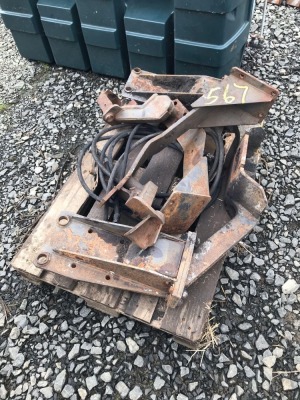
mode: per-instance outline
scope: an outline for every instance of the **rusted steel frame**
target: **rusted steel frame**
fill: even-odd
[[[105,117],[109,119],[108,115],[110,110],[114,110],[115,107],[117,111],[118,111],[121,106],[124,105],[121,99],[114,93],[110,90],[106,90],[101,92],[97,100],[98,105],[99,105],[103,113],[103,118]],[[133,100],[133,104],[136,104],[135,100],[134,102]]]
[[[183,154],[174,148],[166,147],[160,152],[156,154],[150,159],[148,164],[140,178],[140,183],[145,184],[149,181],[151,181],[157,185],[159,192],[166,193],[170,191],[170,187],[173,181],[181,161],[183,157]],[[162,198],[156,198],[153,203],[153,206],[158,209],[161,207],[163,200]],[[166,175],[166,170],[168,172]]]
[[[245,167],[247,160],[247,156],[249,140],[249,134],[246,134],[242,140],[234,158],[229,179],[226,195],[227,199],[231,200],[242,205],[248,211],[257,219],[265,208],[267,204],[267,200],[263,188],[245,171]]]
[[[300,8],[300,0],[287,0],[286,3],[287,5],[292,6],[298,8]],[[283,2],[283,0],[268,0],[268,4],[269,3],[277,5],[281,5]]]
[[[116,278],[133,282],[137,285],[139,284],[152,287],[154,291],[164,292],[173,281],[174,283],[174,278],[172,278],[149,269],[145,270],[139,267],[116,261],[107,260],[99,257],[95,257],[89,254],[88,255],[60,249],[54,249],[55,253],[71,260],[79,262],[90,265],[97,270],[101,270],[108,275],[106,275],[106,281],[110,281],[112,278]],[[82,277],[87,276],[83,272]],[[90,279],[86,279],[90,282],[94,281]]]
[[[205,79],[210,79],[214,82],[215,78],[210,78],[210,77],[195,75],[171,75],[155,74],[150,72],[144,71],[139,68],[133,68],[123,91],[123,96],[129,98],[139,101],[144,101],[153,95],[153,93],[167,93],[171,99],[179,99],[179,100],[190,104],[199,97],[199,94],[202,94],[201,89]]]
[[[223,85],[227,78],[226,75],[222,80],[207,76],[187,75],[162,75],[150,73],[139,69],[133,69],[125,86],[124,93],[125,97],[133,98],[139,101],[144,101],[154,93],[168,94],[173,99],[177,98],[187,104],[191,104],[193,99],[197,100],[202,97],[210,97],[210,101],[213,101],[213,96],[217,96],[229,104],[234,104],[233,97],[239,98],[245,94],[245,89],[234,86],[226,86],[230,81],[230,77],[222,94],[216,88]],[[234,76],[249,83],[255,86],[258,82],[263,83],[238,67],[233,67],[229,76]],[[270,92],[276,98],[278,94],[278,90],[269,86],[271,88]],[[246,86],[243,81],[241,86]],[[250,93],[246,93],[247,98]],[[262,86],[260,84],[258,88]]]
[[[75,214],[65,212],[62,214],[68,218],[73,219],[79,222],[88,226],[93,227],[96,229],[100,229],[118,236],[122,237],[133,227],[126,225],[122,225],[122,224],[99,220],[85,217]],[[175,237],[161,232],[160,237],[176,242],[182,243],[185,241],[177,237]]]
[[[115,96],[108,91],[100,93],[98,103],[103,112],[103,119],[111,125],[121,123],[119,122],[130,123],[134,122],[145,123],[159,123],[167,119],[174,111],[174,104],[170,98],[166,95],[158,96],[157,94],[153,94],[147,101],[140,105],[137,104],[121,105],[119,100],[116,96],[116,103],[113,102],[112,97]]]
[[[180,137],[180,142],[184,150],[184,175],[182,180],[176,185],[166,203],[160,212],[153,210],[151,205],[155,195],[154,191],[151,196],[146,196],[147,192],[143,195],[142,193],[129,199],[126,204],[129,208],[138,214],[143,220],[133,228],[125,235],[143,249],[152,246],[156,241],[161,230],[167,233],[174,234],[185,233],[193,223],[210,200],[208,178],[207,159],[203,157],[206,135],[204,130],[196,130],[190,130]],[[153,186],[150,180],[145,186],[149,185]],[[146,205],[142,197],[147,197]]]
[[[142,249],[146,249],[154,245],[156,242],[163,226],[163,224],[161,220],[155,217],[152,217],[149,215],[136,225],[132,228],[128,232],[123,235],[128,238]]]
[[[261,103],[261,112],[263,113],[270,108],[269,103],[273,104],[280,92],[274,87],[256,78],[250,74],[236,67],[231,69],[231,73],[218,81],[208,82],[203,85],[203,95],[196,100],[192,105],[193,108],[205,106],[206,107],[220,105],[241,105]],[[241,125],[239,124],[231,124],[234,125]]]
[[[279,93],[277,89],[261,81],[238,68],[233,68],[230,75],[225,77],[219,81],[218,86],[211,87],[208,84],[203,86],[204,95],[197,100],[193,105],[193,109],[161,134],[152,139],[145,144],[142,151],[138,155],[122,180],[109,192],[104,197],[100,204],[104,204],[114,193],[123,187],[128,180],[134,173],[145,161],[171,143],[188,130],[197,127],[217,127],[235,125],[254,125],[262,122],[277,97]]]
[[[200,246],[194,254],[193,257],[186,283],[186,287],[190,286],[193,283],[209,270],[214,265],[225,256],[228,251],[254,228],[257,223],[257,219],[243,207],[239,204],[236,204],[237,215],[232,220],[213,235]]]
[[[197,218],[205,207],[209,202],[211,198],[209,192],[207,160],[204,156],[183,179],[176,185],[167,201],[164,205],[161,210],[165,218],[165,223],[162,228],[163,232],[171,234],[177,234],[186,232]]]
[[[203,156],[205,147],[206,139],[206,133],[204,129],[191,129],[179,137],[177,140],[181,146],[184,152],[183,167],[183,176],[186,176],[201,159]]]
[[[254,228],[258,221],[259,216],[266,206],[267,202],[263,188],[253,179],[247,174],[244,168],[245,167],[249,140],[249,136],[247,133],[242,140],[234,159],[231,170],[226,193],[226,199],[236,208],[236,214],[234,218],[202,244],[196,253],[194,253],[193,259],[187,280],[187,287],[193,283],[218,261],[237,243]]]
[[[154,244],[157,240],[158,236],[165,221],[164,213],[155,210],[152,206],[153,201],[157,192],[158,187],[153,182],[149,181],[139,193],[133,193],[126,202],[125,205],[143,220],[131,229],[124,235],[139,246],[142,249],[146,249]]]
[[[154,247],[142,253],[139,248],[125,239],[123,235],[124,231],[128,231],[131,227],[95,220],[71,214],[64,213],[59,218],[55,233],[51,236],[49,242],[41,249],[36,257],[35,265],[40,268],[72,279],[100,284],[157,296],[167,296],[169,288],[175,280],[181,263],[182,256],[185,246],[185,241],[162,234]],[[98,227],[106,227],[105,231]],[[128,245],[123,242],[127,241]]]
[[[144,217],[150,216],[159,219],[164,224],[164,217],[161,212],[157,211],[152,208],[152,204],[154,200],[158,188],[153,182],[149,181],[144,186],[142,190],[137,192],[134,188],[132,193],[129,198],[126,202],[125,205],[141,218],[146,218]]]
[[[45,271],[54,273],[74,280],[96,284],[132,291],[139,293],[143,293],[160,297],[166,297],[166,290],[152,286],[153,280],[148,278],[143,282],[124,277],[124,274],[121,275],[113,271],[106,271],[103,269],[103,260],[93,257],[85,257],[88,259],[80,261],[82,255],[74,253],[61,254],[59,250],[51,254],[51,263],[43,265],[36,264],[37,266]],[[172,279],[168,281],[172,283]],[[151,285],[147,285],[149,281]],[[93,262],[93,265],[89,264]]]
[[[178,140],[184,151],[183,170],[183,179],[176,185],[167,201],[161,210],[164,214],[165,218],[165,223],[162,229],[165,233],[175,234],[186,232],[193,223],[210,200],[208,177],[207,159],[203,156],[206,137],[206,132],[202,129],[191,129],[179,137]]]
[[[287,5],[292,6],[298,8],[300,8],[300,0],[287,0]]]
[[[167,306],[173,308],[174,308],[179,304],[182,299],[186,295],[185,290],[186,282],[190,267],[192,259],[197,236],[195,232],[188,232],[187,236],[186,243],[181,262],[178,272],[176,281],[174,282],[169,291],[170,293],[167,299]]]
[[[105,236],[100,241],[101,230],[93,230],[94,238],[89,235],[91,227],[96,228],[109,224],[74,215],[75,225],[72,225],[73,214],[60,216],[58,229],[59,237],[54,234],[49,242],[36,257],[35,265],[44,270],[78,281],[84,281],[156,296],[169,297],[171,287],[173,287],[173,297],[177,298],[183,292],[182,281],[186,276],[190,263],[196,238],[196,233],[189,234],[186,242],[175,238],[167,238],[167,235],[161,235],[162,239],[166,241],[164,245],[162,241],[156,246],[157,250],[150,250],[143,257],[134,245],[130,245],[122,262],[115,260],[109,249],[112,247],[116,253],[116,247],[115,240]],[[155,265],[154,256],[158,250],[156,260],[159,270],[151,269],[151,264]],[[103,250],[107,241],[108,251]],[[87,227],[78,226],[78,221]],[[169,271],[171,267],[174,272],[171,276]],[[123,225],[122,230],[129,229]],[[168,269],[164,269],[169,263]],[[95,250],[99,255],[95,255]]]
[[[148,141],[140,152],[122,180],[109,192],[105,195],[100,203],[102,205],[114,195],[119,190],[125,185],[128,180],[143,163],[157,153],[174,141],[181,135],[190,129],[192,129],[196,126],[206,127],[215,126],[226,126],[237,124],[244,124],[248,125],[255,124],[262,121],[263,116],[259,117],[258,115],[261,108],[261,104],[252,104],[254,105],[234,106],[220,106],[205,108],[195,109],[191,111],[185,116],[161,134],[154,138]]]
[[[193,223],[210,200],[208,177],[207,160],[203,156],[206,135],[204,129],[200,130],[194,129],[187,132],[180,137],[180,142],[184,150],[184,175],[182,180],[176,185],[166,203],[160,212],[153,210],[151,205],[155,195],[153,191],[151,197],[147,196],[147,191],[136,196],[131,197],[126,203],[128,207],[139,215],[143,220],[133,228],[125,235],[139,246],[144,249],[153,245],[157,239],[161,230],[167,233],[174,234],[185,233]],[[157,187],[150,181],[145,186],[153,186]],[[146,197],[146,204],[143,198]]]

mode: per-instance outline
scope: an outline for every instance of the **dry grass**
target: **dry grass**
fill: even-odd
[[[274,371],[273,374],[275,375],[277,375],[272,378],[275,378],[277,376],[282,375],[291,374],[300,374],[300,370],[298,371],[299,370],[296,370],[292,371]]]
[[[238,255],[244,251],[248,252],[250,254],[254,257],[255,257],[253,253],[251,252],[249,248],[251,247],[247,245],[241,241],[235,246],[236,251]]]
[[[207,350],[212,347],[214,348],[218,343],[218,338],[215,333],[219,325],[218,323],[213,323],[214,317],[211,317],[207,322],[207,323],[204,329],[203,334],[200,341],[199,341],[197,349],[193,350],[187,350],[192,352],[194,352],[193,353],[189,361],[190,362],[195,355],[199,353],[201,354],[200,367],[202,364],[203,358],[205,354],[206,350]]]

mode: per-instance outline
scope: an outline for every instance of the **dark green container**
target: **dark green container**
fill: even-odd
[[[78,12],[76,7],[75,0],[38,0],[38,7],[43,27],[50,44],[56,64],[62,66],[76,69],[85,70],[90,69],[89,59],[81,30]]]
[[[47,39],[44,33],[37,8],[37,0],[0,0],[0,13],[4,22],[6,27],[10,29],[20,54],[27,59],[42,61],[48,63],[53,63],[53,58],[52,53]]]
[[[217,77],[221,77],[229,72],[232,67],[240,65],[245,45],[248,37],[253,10],[254,0],[175,0],[175,74],[203,74]]]
[[[173,21],[174,7],[174,0],[127,0],[127,9],[125,15],[125,25],[130,64],[130,68],[138,67],[142,69],[156,73],[173,73],[174,69],[174,25]]]
[[[129,65],[124,24],[125,2],[122,0],[76,0],[78,10],[83,34],[89,55],[92,70],[96,73],[123,78],[127,77],[129,73]]]

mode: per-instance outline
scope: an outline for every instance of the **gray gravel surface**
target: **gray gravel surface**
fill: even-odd
[[[300,399],[300,339],[299,292],[300,188],[299,110],[300,90],[299,65],[299,13],[296,9],[269,5],[264,41],[252,40],[244,58],[244,68],[279,88],[282,94],[266,121],[267,138],[262,146],[263,157],[258,176],[269,198],[269,206],[255,231],[228,256],[216,293],[212,315],[219,326],[216,333],[220,344],[203,353],[189,351],[173,342],[167,335],[125,318],[113,318],[87,308],[83,302],[70,294],[56,291],[47,286],[37,287],[25,281],[10,268],[10,261],[36,221],[49,206],[57,191],[72,170],[79,146],[95,133],[101,125],[101,116],[96,103],[97,93],[105,87],[120,91],[123,83],[117,80],[26,61],[19,56],[10,34],[0,20],[0,160],[1,206],[0,233],[2,237],[0,248],[0,399],[150,399],[184,400],[189,399]],[[253,34],[260,29],[262,5],[259,1],[252,28]]]

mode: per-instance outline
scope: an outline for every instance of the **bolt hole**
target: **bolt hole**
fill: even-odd
[[[38,255],[37,260],[38,264],[42,265],[46,264],[49,260],[49,256],[47,254],[43,253],[42,253]]]
[[[174,102],[175,107],[178,103],[177,101],[174,101]]]
[[[133,69],[134,72],[138,74],[141,73],[141,69],[137,67]]]
[[[60,216],[58,220],[58,223],[62,226],[66,226],[69,222],[69,217],[67,216]]]
[[[187,114],[188,113],[183,113],[183,116],[186,116]]]
[[[130,86],[126,86],[125,89],[126,92],[132,92],[132,88]]]
[[[89,228],[88,231],[89,234],[93,233],[93,229]]]
[[[240,78],[242,79],[246,76],[244,74],[240,74]]]
[[[105,278],[106,280],[110,280],[112,278],[108,275],[106,275]]]
[[[71,263],[70,266],[72,268],[76,268],[76,264],[75,263]]]

